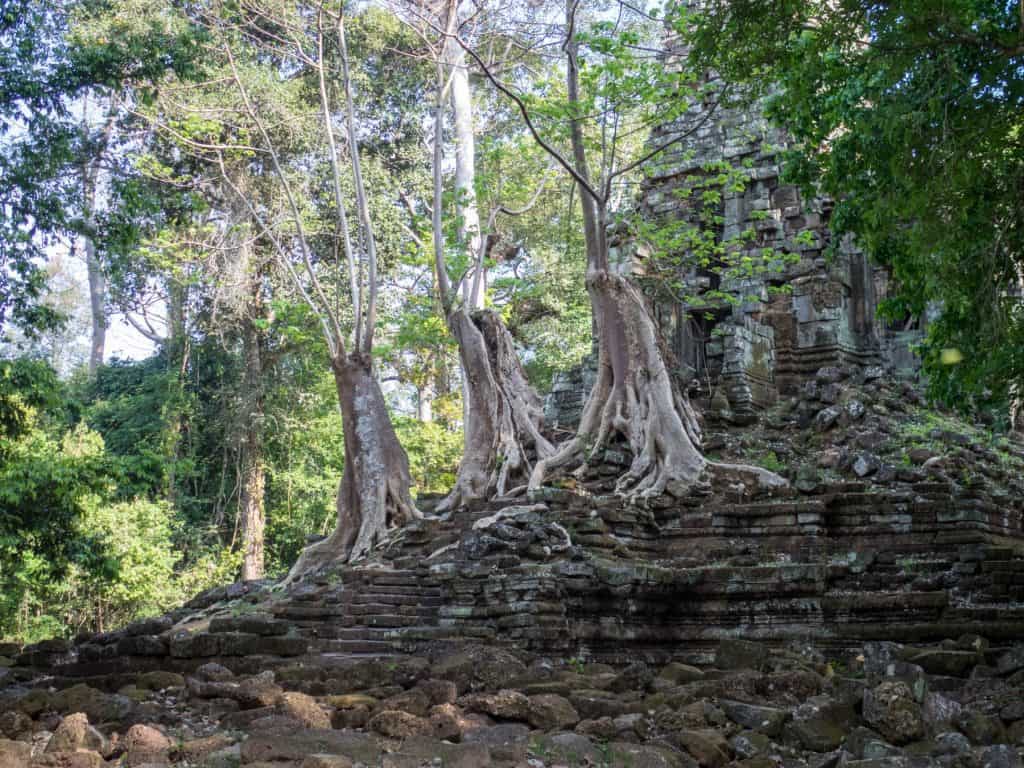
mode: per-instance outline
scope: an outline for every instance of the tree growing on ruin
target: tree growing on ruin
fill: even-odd
[[[336,500],[336,524],[331,535],[303,550],[289,577],[297,578],[328,563],[363,557],[394,528],[420,516],[410,495],[409,460],[397,438],[374,365],[374,343],[380,298],[380,256],[368,189],[364,177],[347,34],[349,19],[343,6],[316,5],[293,8],[270,2],[248,6],[236,15],[211,16],[207,21],[215,35],[218,70],[209,73],[208,82],[230,82],[234,93],[232,124],[243,125],[234,142],[193,137],[186,142],[192,150],[203,153],[220,171],[219,183],[248,216],[254,236],[266,243],[289,288],[288,298],[300,304],[319,328],[325,344],[341,410],[346,461]],[[244,156],[272,185],[276,206],[267,206],[240,184],[232,160]],[[312,157],[326,165],[327,203],[317,208],[318,190],[305,167]],[[219,111],[194,116],[201,126]],[[173,122],[164,129],[176,131]]]
[[[716,98],[687,70],[666,67],[653,46],[645,45],[644,29],[655,18],[621,2],[616,19],[584,20],[588,9],[578,0],[566,1],[561,43],[565,66],[564,98],[543,100],[506,82],[467,41],[456,38],[492,85],[515,103],[532,137],[574,180],[580,193],[587,258],[586,286],[591,300],[598,351],[597,381],[587,400],[576,435],[534,466],[529,487],[540,487],[553,471],[575,463],[581,472],[603,459],[604,452],[617,441],[625,442],[633,461],[616,485],[618,492],[637,502],[668,492],[679,497],[700,482],[707,469],[769,489],[785,485],[779,476],[759,468],[709,462],[700,451],[701,431],[696,412],[669,372],[666,352],[646,299],[624,263],[612,263],[609,234],[623,182],[640,173],[648,162],[696,131],[715,113],[710,108],[670,138],[652,146],[642,141],[655,122],[685,121],[691,106],[699,99]],[[559,141],[559,129],[568,141]]]
[[[512,337],[499,312],[485,306],[487,263],[496,241],[493,237],[498,217],[520,215],[532,208],[546,182],[542,176],[532,198],[523,207],[495,206],[482,226],[477,203],[476,140],[468,61],[465,50],[457,43],[470,21],[480,22],[476,15],[463,14],[459,0],[445,0],[439,4],[419,4],[406,9],[406,14],[426,43],[435,64],[432,155],[432,198],[429,206],[431,243],[438,303],[448,328],[457,343],[463,378],[464,449],[454,487],[437,508],[442,512],[491,496],[524,491],[536,461],[551,454],[554,448],[542,432],[542,401],[527,379]],[[454,132],[454,245],[446,241],[444,175],[448,103]],[[420,213],[411,199],[405,198],[412,214]]]

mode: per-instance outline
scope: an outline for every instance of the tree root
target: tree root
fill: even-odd
[[[552,471],[582,461],[577,473],[582,477],[590,466],[600,463],[604,451],[618,439],[624,440],[634,458],[628,470],[617,482],[615,492],[632,503],[643,505],[652,498],[667,494],[678,497],[686,496],[708,470],[756,479],[759,488],[780,488],[787,481],[762,468],[709,463],[700,452],[701,432],[697,416],[688,399],[674,383],[665,363],[668,353],[661,344],[659,333],[639,289],[625,277],[607,272],[588,274],[588,284],[598,328],[599,347],[597,380],[584,408],[577,434],[550,456],[538,462],[530,478],[530,489],[538,488]]]
[[[541,400],[528,382],[515,350],[511,336],[498,314],[491,310],[479,310],[470,314],[464,307],[453,311],[449,319],[449,325],[458,342],[467,391],[469,420],[467,425],[464,452],[456,482],[450,494],[436,509],[444,512],[493,495],[505,496],[523,486],[533,470],[529,456],[531,450],[542,458],[553,453],[553,447],[541,433],[542,411]]]
[[[351,562],[365,556],[386,538],[388,531],[422,516],[413,503],[410,493],[411,479],[407,455],[399,443],[388,414],[382,392],[369,364],[361,358],[353,358],[332,361],[341,405],[345,446],[345,465],[337,497],[337,525],[329,537],[306,548],[290,571],[285,585],[334,563]]]

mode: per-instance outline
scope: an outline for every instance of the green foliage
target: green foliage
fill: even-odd
[[[0,411],[4,414],[0,453],[0,634],[28,640],[90,628],[111,627],[167,608],[191,594],[191,590],[227,577],[216,535],[197,537],[180,510],[161,498],[168,488],[168,469],[160,464],[161,443],[173,432],[166,419],[168,377],[160,358],[137,364],[120,364],[104,370],[101,377],[72,394],[57,382],[52,370],[37,361],[22,359],[0,361]]]
[[[0,438],[17,439],[30,429],[40,415],[57,408],[61,401],[61,386],[52,368],[41,361],[25,358],[12,360],[0,360]]]
[[[16,431],[0,436],[0,601],[0,634],[5,630],[14,617],[25,614],[25,603],[34,587],[41,583],[58,582],[74,565],[101,572],[107,566],[97,541],[90,533],[81,534],[78,525],[95,499],[110,492],[112,484],[109,478],[113,468],[103,449],[102,439],[94,432],[82,426],[69,430],[54,419],[52,429],[45,428],[45,415],[28,406],[21,414]],[[4,400],[26,403],[34,398],[36,378],[29,378],[25,394],[9,388]]]
[[[168,370],[168,360],[161,354],[140,363],[114,361],[98,371],[96,378],[86,383],[79,395],[84,404],[82,418],[85,423],[103,435],[107,450],[120,458],[123,471],[121,492],[127,494],[153,494],[165,489],[169,474],[176,470],[172,449],[170,424],[183,406],[175,372]]]
[[[785,126],[798,142],[787,157],[787,174],[811,193],[825,193],[837,201],[832,221],[838,234],[851,233],[876,260],[892,267],[896,291],[883,310],[886,317],[901,322],[924,315],[929,305],[939,309],[938,319],[929,323],[923,358],[933,394],[956,406],[993,404],[1004,410],[1012,386],[1024,380],[1024,316],[1020,282],[1024,269],[1024,214],[1020,191],[1024,182],[1024,73],[1018,4],[1001,2],[902,0],[882,5],[856,0],[827,4],[793,1],[709,2],[700,16],[683,19],[678,29],[690,33],[694,64],[719,71],[727,81],[744,84],[749,96],[767,95],[771,117]],[[963,361],[950,365],[944,349],[959,349]]]
[[[407,417],[395,416],[393,420],[398,437],[409,458],[414,493],[447,493],[453,485],[462,451],[463,436],[461,432],[449,429],[437,422],[425,422]]]
[[[0,455],[4,456],[0,470],[0,562],[4,563],[3,573],[8,573],[24,552],[30,551],[50,560],[52,576],[59,576],[70,560],[90,557],[94,542],[77,539],[69,534],[82,516],[90,497],[109,492],[112,466],[103,452],[102,438],[83,426],[54,437],[34,424],[15,440],[0,439]]]
[[[752,281],[762,282],[765,276],[784,271],[787,266],[800,260],[799,253],[784,253],[763,245],[762,238],[753,226],[728,238],[721,235],[725,220],[723,200],[727,194],[742,193],[754,178],[748,163],[722,161],[705,164],[699,173],[692,174],[674,193],[689,215],[669,218],[663,216],[637,220],[631,226],[637,237],[651,252],[643,282],[646,291],[664,301],[682,303],[693,314],[707,313],[719,307],[735,305],[748,300],[737,288]],[[694,273],[713,276],[712,285],[697,292],[683,279]],[[760,218],[755,211],[751,217],[756,221]]]

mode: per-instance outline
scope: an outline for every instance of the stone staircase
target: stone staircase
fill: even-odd
[[[975,489],[928,483],[909,484],[899,489],[870,489],[859,483],[840,483],[813,494],[784,493],[758,499],[703,496],[660,500],[653,510],[631,506],[610,495],[547,487],[525,499],[494,499],[445,517],[429,515],[398,532],[369,561],[336,567],[278,593],[267,584],[237,584],[204,593],[170,615],[56,648],[29,648],[17,661],[67,679],[162,669],[186,672],[214,659],[238,671],[274,668],[342,668],[356,660],[405,654],[428,655],[440,645],[468,642],[504,644],[554,657],[595,659],[617,664],[642,658],[655,663],[671,659],[703,664],[722,639],[741,636],[777,645],[800,639],[842,651],[868,640],[895,639],[928,642],[975,632],[999,643],[1024,634],[1024,511],[1020,500],[993,498]],[[571,543],[553,549],[552,530]],[[504,510],[507,514],[476,529],[473,525]]]
[[[420,644],[439,637],[438,612],[443,600],[439,584],[420,569],[391,569],[358,566],[340,570],[328,581],[295,590],[289,599],[275,606],[274,616],[294,626],[302,637],[309,638],[309,653],[339,655],[383,655],[414,651]]]

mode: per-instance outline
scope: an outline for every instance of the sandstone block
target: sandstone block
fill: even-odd
[[[29,768],[31,757],[31,745],[25,742],[0,739],[0,764],[7,768]]]
[[[541,694],[529,697],[527,717],[528,722],[535,728],[546,731],[573,728],[580,720],[579,715],[569,700],[562,696],[555,694]]]
[[[864,691],[863,716],[865,721],[892,743],[900,745],[909,743],[924,736],[925,727],[921,706],[916,700],[910,687],[904,681],[884,681],[874,688]]]
[[[402,739],[419,735],[423,736],[432,735],[433,726],[428,719],[397,710],[382,710],[373,716],[367,723],[367,728],[382,735]]]
[[[492,693],[470,694],[461,698],[459,703],[469,711],[481,712],[500,719],[526,721],[530,711],[530,700],[525,694],[509,689],[505,689]]]
[[[326,729],[331,728],[331,719],[314,698],[305,694],[297,692],[284,692],[277,701],[278,711],[283,715],[292,718],[301,723],[304,727]]]

